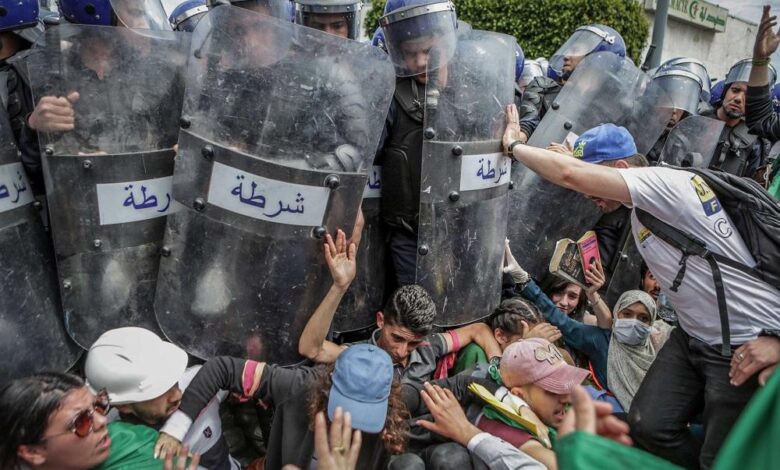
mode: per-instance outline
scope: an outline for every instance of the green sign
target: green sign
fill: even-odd
[[[669,0],[669,16],[679,20],[694,24],[708,29],[712,29],[718,32],[725,31],[726,23],[728,16],[728,10],[708,2],[701,0]],[[645,9],[655,11],[657,2],[656,0],[644,0]]]

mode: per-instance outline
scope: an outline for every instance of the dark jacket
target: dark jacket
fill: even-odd
[[[304,469],[309,468],[314,452],[313,432],[309,429],[308,406],[312,385],[324,371],[324,366],[311,367],[303,366],[285,367],[266,363],[258,385],[245,390],[245,383],[252,384],[251,376],[245,377],[245,372],[253,377],[254,361],[228,357],[217,357],[205,363],[183,394],[180,410],[193,421],[219,390],[227,390],[240,395],[245,399],[252,399],[267,407],[274,407],[274,416],[267,448],[265,470],[279,469],[286,464],[293,464]],[[387,456],[379,435],[363,433],[363,442],[357,468],[385,468]]]
[[[572,348],[585,354],[590,361],[597,380],[602,386],[607,387],[607,368],[609,344],[612,331],[582,323],[571,318],[559,310],[535,282],[531,280],[520,293],[523,297],[538,307],[546,321],[559,328],[567,345]]]
[[[773,142],[780,140],[780,115],[774,112],[771,99],[769,85],[757,87],[749,86],[746,99],[746,123],[752,133],[769,140]]]

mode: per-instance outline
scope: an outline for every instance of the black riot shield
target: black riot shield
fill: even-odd
[[[683,119],[670,130],[659,161],[663,164],[682,167],[708,168],[712,159],[725,123],[719,120],[702,116],[690,116]]]
[[[50,239],[43,226],[38,207],[20,161],[5,110],[0,110],[0,253],[0,332],[0,385],[8,381],[44,370],[66,371],[80,358],[81,350],[67,335],[64,326],[58,290],[54,257]]]
[[[298,361],[297,344],[302,328],[332,283],[322,252],[323,236],[340,228],[350,235],[393,91],[394,71],[388,57],[379,49],[234,7],[220,6],[201,19],[193,35],[174,183],[174,195],[184,208],[169,217],[155,303],[157,318],[167,337],[201,359],[226,354],[286,364]],[[342,312],[348,315],[366,315],[366,312]]]
[[[183,74],[188,48],[189,36],[170,32],[135,31],[130,29],[76,25],[62,25],[47,32],[42,50],[30,58],[30,75],[36,103],[44,97],[65,97],[72,105],[75,115],[75,129],[63,132],[39,132],[40,142],[45,154],[43,165],[63,304],[68,332],[79,345],[87,349],[105,330],[130,325],[159,331],[154,316],[153,301],[166,215],[176,209],[171,194],[174,151],[183,94]]]
[[[600,52],[586,57],[576,69],[529,140],[529,144],[544,149],[552,142],[573,144],[579,134],[600,124],[609,122],[626,127],[634,138],[639,152],[644,154],[649,150],[664,130],[672,111],[668,97],[647,75],[638,69],[628,60],[608,52]],[[510,209],[508,235],[514,255],[532,275],[541,278],[548,269],[549,261],[557,241],[564,238],[577,239],[593,226],[601,215],[595,205],[584,196],[548,182],[520,163],[514,163],[512,171],[513,189],[510,193]]]
[[[503,152],[501,142],[505,120],[504,107],[512,102],[514,90],[514,38],[495,33],[473,30],[459,35],[455,55],[444,65],[428,72],[421,179],[416,282],[428,291],[437,305],[436,325],[451,326],[467,323],[489,315],[500,300],[503,245],[506,235],[507,195],[510,178],[510,160]],[[438,57],[434,48],[429,63],[436,64]]]

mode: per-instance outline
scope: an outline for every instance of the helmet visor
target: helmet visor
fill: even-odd
[[[397,76],[402,77],[420,75],[445,65],[454,54],[457,42],[455,9],[451,2],[438,3],[399,9],[383,16],[380,20],[384,33],[389,55],[395,67]],[[434,63],[429,64],[430,51],[435,48],[437,52]]]
[[[676,109],[681,109],[691,114],[696,114],[701,94],[701,81],[695,74],[681,70],[674,70],[672,71],[660,71],[653,79],[656,84],[666,92],[671,102],[672,107]]]
[[[582,59],[596,49],[604,39],[599,33],[597,29],[592,27],[578,28],[574,33],[554,54],[550,59],[549,65],[560,77],[567,77],[571,74]]]
[[[295,22],[299,24],[319,30],[333,35],[355,40],[358,36],[359,32],[359,12],[362,6],[360,2],[356,2],[337,5],[317,5],[296,3],[296,9]]]
[[[748,82],[751,70],[752,70],[752,59],[743,59],[734,65],[729,71],[725,79],[725,84],[731,84],[737,82]],[[769,86],[772,86],[776,80],[776,72],[773,66],[770,63],[769,68]]]
[[[171,29],[167,16],[160,0],[111,0],[111,5],[117,19],[117,24],[133,29],[156,30],[165,30],[170,31]]]
[[[544,74],[541,66],[538,62],[530,60],[526,60],[524,65],[523,72],[520,78],[517,83],[522,89],[528,86],[534,78],[544,76]]]

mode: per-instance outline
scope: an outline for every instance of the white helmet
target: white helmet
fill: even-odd
[[[110,330],[101,335],[91,347],[86,360],[85,371],[88,385],[94,390],[106,389],[109,395],[109,400],[112,405],[135,403],[157,398],[178,383],[187,366],[188,358],[186,352],[173,344],[164,341],[151,331],[136,327],[125,327]]]

